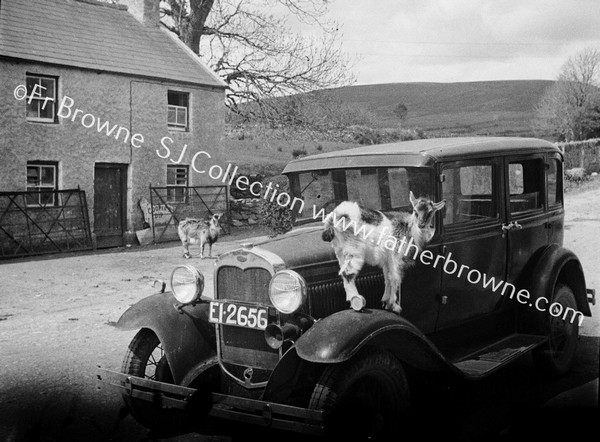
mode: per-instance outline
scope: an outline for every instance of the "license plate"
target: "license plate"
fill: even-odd
[[[214,323],[263,330],[268,326],[268,309],[263,307],[245,305],[225,302],[210,301],[209,321]]]

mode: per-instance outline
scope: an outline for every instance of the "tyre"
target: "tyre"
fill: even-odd
[[[549,310],[546,315],[544,326],[548,337],[548,341],[533,352],[534,361],[537,367],[546,374],[552,376],[561,376],[567,373],[571,368],[575,358],[578,341],[578,334],[579,326],[575,316],[564,314],[569,308],[573,312],[577,311],[577,304],[571,288],[563,284],[557,284],[552,297],[552,303],[548,306]]]
[[[409,404],[409,389],[405,372],[400,362],[391,354],[385,351],[372,350],[361,353],[349,361],[325,368],[311,396],[309,408],[324,411],[325,427],[325,435],[327,439],[344,437],[353,440],[388,440],[401,433],[403,415],[407,412]]]
[[[172,374],[161,344],[156,334],[151,329],[141,329],[130,343],[122,365],[122,373],[142,378],[173,384],[174,382]],[[180,425],[185,425],[185,414],[179,410],[163,408],[159,405],[125,395],[123,395],[124,401],[134,418],[148,429],[167,431],[175,429]]]

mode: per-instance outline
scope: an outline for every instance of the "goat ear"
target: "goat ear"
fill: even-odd
[[[433,203],[434,211],[436,211],[440,210],[445,206],[446,202],[446,200],[442,200],[442,201],[437,203]]]
[[[415,197],[412,191],[410,191],[409,195],[410,201],[413,207],[417,207],[416,206],[418,202],[418,201]]]

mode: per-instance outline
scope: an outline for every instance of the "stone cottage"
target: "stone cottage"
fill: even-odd
[[[49,244],[74,235],[67,230],[75,221],[64,216],[72,210],[64,205],[65,189],[75,189],[85,196],[84,220],[87,216],[91,239],[100,247],[123,245],[124,232],[141,229],[145,221],[139,202],[150,197],[150,187],[164,187],[166,202],[176,204],[188,198],[184,187],[218,184],[205,173],[209,166],[220,162],[219,146],[224,126],[224,105],[225,83],[205,66],[197,56],[159,22],[159,0],[122,0],[117,4],[97,2],[92,0],[1,0],[0,6],[0,186],[0,247],[17,249],[16,255],[26,250],[23,229],[42,230],[41,241]],[[17,214],[24,220],[19,232]]]

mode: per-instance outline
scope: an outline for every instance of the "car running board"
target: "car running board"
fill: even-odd
[[[523,334],[514,334],[495,342],[476,352],[463,357],[452,364],[463,373],[467,378],[474,379],[484,377],[506,365],[515,359],[542,344],[546,341],[547,337],[543,336]]]

